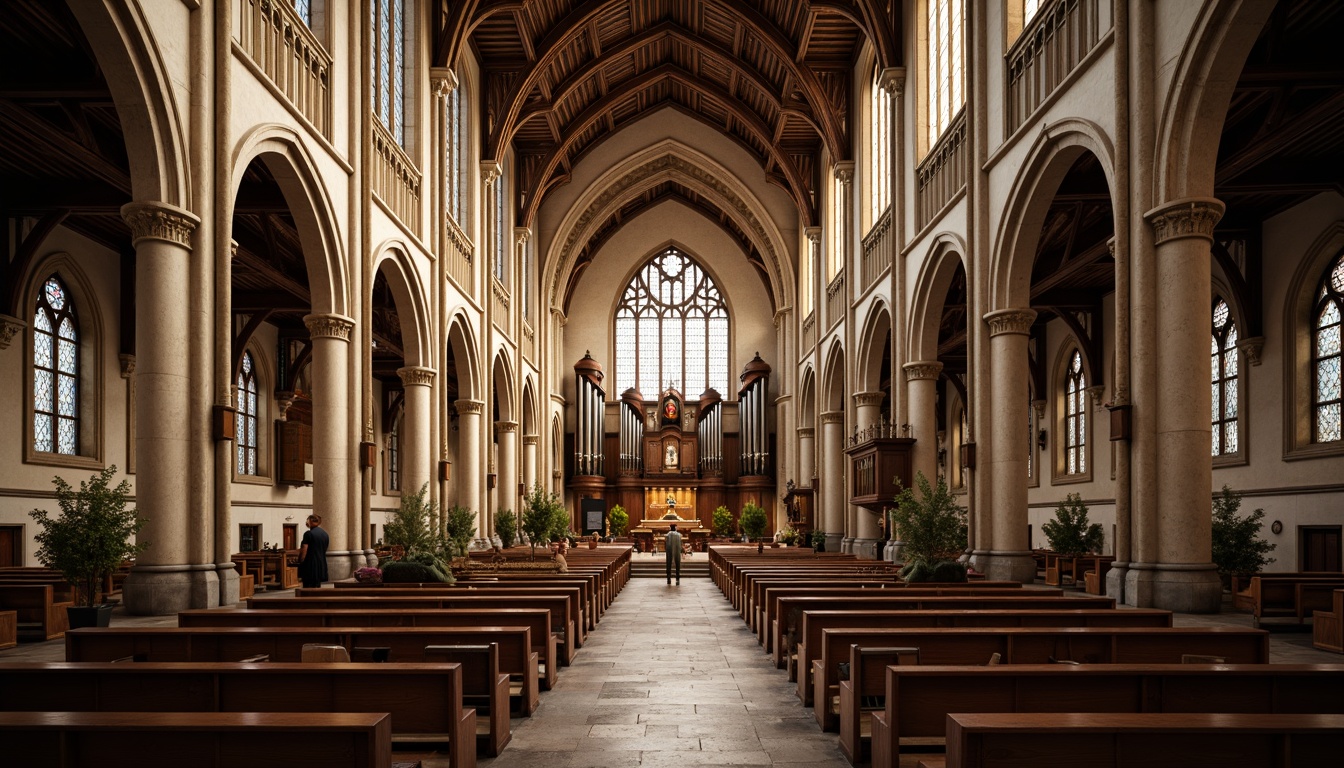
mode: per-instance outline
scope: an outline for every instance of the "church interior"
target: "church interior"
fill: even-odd
[[[719,550],[715,512],[764,511],[764,540],[788,531],[832,556],[881,570],[901,563],[902,544],[887,514],[900,487],[941,482],[966,513],[965,563],[988,581],[1032,585],[1057,507],[1075,493],[1103,532],[1095,593],[1122,607],[1207,615],[1226,610],[1225,581],[1214,562],[1213,499],[1226,487],[1262,513],[1274,574],[1329,574],[1344,571],[1344,72],[1338,60],[1344,4],[1315,0],[13,0],[0,15],[0,207],[7,229],[0,283],[0,486],[0,569],[39,566],[34,508],[54,506],[53,476],[75,483],[109,467],[129,482],[146,545],[119,586],[128,617],[244,606],[252,588],[238,555],[297,548],[309,514],[321,515],[333,582],[378,563],[386,528],[405,496],[424,489],[440,525],[455,507],[471,511],[477,553],[500,544],[495,523],[537,492],[556,495],[577,534],[613,538],[631,560],[654,558],[672,522],[716,580],[742,566]],[[619,505],[629,530],[610,530],[608,513]]]

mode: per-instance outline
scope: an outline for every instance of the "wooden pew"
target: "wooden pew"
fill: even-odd
[[[498,643],[484,645],[452,645],[430,646],[425,649],[425,656],[428,661],[459,664],[464,671],[464,703],[474,709],[478,716],[475,748],[489,756],[498,756],[511,739],[508,699],[509,695],[509,676],[500,670]]]
[[[1295,618],[1298,624],[1303,624],[1316,608],[1329,608],[1329,593],[1336,589],[1344,588],[1344,574],[1337,574],[1332,578],[1315,576],[1287,577],[1277,578],[1261,576],[1252,577],[1249,586],[1249,599],[1254,625],[1258,627],[1264,618]]]
[[[358,712],[373,709],[389,713],[391,742],[402,746],[448,742],[452,768],[475,766],[477,730],[476,711],[464,707],[464,677],[474,672],[459,664],[328,664],[157,663],[115,664],[84,662],[80,663],[0,663],[0,711],[205,712]]]
[[[787,647],[790,630],[801,638],[800,617],[804,611],[826,609],[883,611],[908,610],[987,610],[996,609],[1031,610],[1050,610],[1113,609],[1115,604],[1113,598],[1097,597],[1074,597],[1064,598],[1051,595],[1056,591],[1032,590],[1028,592],[979,596],[956,595],[925,597],[914,597],[909,594],[884,591],[875,594],[867,593],[851,597],[835,596],[819,597],[813,594],[805,594],[781,597],[776,608],[777,619],[772,622],[771,634],[776,665],[785,664],[782,649]],[[1040,592],[1046,592],[1045,596],[1036,596]],[[791,617],[798,624],[790,624]]]
[[[17,611],[11,610],[0,611],[0,649],[5,649],[17,646]]]
[[[1344,665],[1095,664],[1078,666],[1050,664],[983,667],[942,666],[890,667],[881,669],[883,697],[882,709],[872,714],[872,768],[897,768],[901,739],[914,744],[940,743],[945,734],[946,714],[971,708],[984,713],[1068,712],[1149,712],[1180,713],[1205,711],[1212,706],[1229,713],[1344,713],[1344,698],[1337,695],[1344,682]]]
[[[21,638],[45,641],[61,637],[68,629],[68,618],[66,610],[73,603],[55,600],[53,585],[48,584],[19,584],[15,585],[0,585],[0,610],[14,610],[17,615],[17,630]]]
[[[323,590],[324,595],[305,597],[267,597],[248,599],[247,609],[275,610],[342,609],[375,610],[457,609],[544,609],[550,611],[553,633],[560,633],[559,659],[561,666],[568,666],[576,656],[578,643],[575,622],[570,613],[571,603],[566,595],[504,596],[479,594],[475,592],[456,593],[450,596],[421,595],[417,596],[380,598],[345,594],[332,590]]]
[[[1172,612],[1155,609],[1137,609],[1120,611],[1112,609],[1056,610],[1021,610],[1009,608],[992,608],[979,610],[922,611],[806,611],[801,616],[802,631],[792,667],[795,673],[790,680],[797,683],[798,696],[805,706],[812,706],[811,664],[812,654],[820,652],[824,630],[833,628],[878,629],[913,627],[945,628],[954,627],[1134,627],[1167,628],[1172,626]]]
[[[334,582],[333,586],[344,594],[362,594],[368,590],[381,590],[385,593],[399,595],[414,594],[410,590],[428,591],[432,590],[463,589],[470,591],[495,588],[514,589],[535,587],[554,588],[573,587],[579,589],[580,598],[578,604],[583,607],[585,620],[584,628],[589,631],[595,628],[603,610],[595,576],[562,574],[551,577],[505,578],[475,577],[459,579],[454,586],[441,583],[397,583],[378,585],[371,585],[354,582]],[[362,590],[357,593],[352,590]]]
[[[1137,627],[1003,627],[993,628],[823,629],[821,651],[812,663],[814,717],[826,732],[838,730],[838,664],[849,660],[851,645],[919,648],[921,664],[950,665],[985,665],[995,653],[1003,664],[1042,664],[1054,661],[1072,661],[1091,664],[1148,664],[1179,663],[1184,654],[1212,654],[1235,664],[1263,664],[1269,661],[1268,633],[1262,630],[1219,627],[1145,628]]]
[[[1302,768],[1337,765],[1344,750],[1344,716],[1308,714],[1116,714],[1035,713],[1031,714],[951,714],[947,720],[947,768],[989,768],[997,766],[1049,765],[1125,766],[1154,765],[1218,768],[1230,766],[1275,766],[1279,768]]]
[[[541,690],[552,690],[558,675],[558,644],[562,636],[551,631],[550,611],[543,609],[411,609],[383,610],[373,607],[366,609],[305,609],[260,611],[204,609],[184,611],[178,614],[178,627],[275,627],[279,626],[342,627],[364,626],[375,627],[460,627],[491,626],[511,624],[528,626],[539,661],[539,682]]]
[[[1336,653],[1344,653],[1344,588],[1331,591],[1332,607],[1329,611],[1318,610],[1314,612],[1313,625],[1313,646],[1322,650],[1332,651]]]
[[[59,766],[63,768],[172,768],[188,765],[198,768],[289,768],[320,765],[326,768],[389,768],[391,761],[390,723],[387,713],[352,713],[8,712],[0,714],[0,735],[7,764],[18,766]]]
[[[539,703],[538,656],[532,649],[529,628],[522,626],[495,626],[468,628],[437,627],[343,627],[321,628],[293,627],[207,627],[185,628],[157,627],[122,627],[78,629],[66,633],[66,661],[104,661],[142,655],[145,661],[234,661],[266,653],[272,662],[299,662],[304,643],[344,646],[349,651],[356,647],[389,647],[391,662],[422,662],[426,645],[500,645],[500,670],[511,677],[510,696],[521,715],[529,717]]]

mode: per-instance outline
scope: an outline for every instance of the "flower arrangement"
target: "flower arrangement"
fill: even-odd
[[[376,567],[363,567],[355,570],[354,577],[357,582],[365,584],[382,584],[382,570]]]

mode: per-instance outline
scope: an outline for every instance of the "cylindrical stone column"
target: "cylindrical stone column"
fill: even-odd
[[[854,509],[856,520],[854,539],[851,544],[851,551],[860,556],[873,558],[877,557],[877,547],[882,535],[879,515],[868,509]],[[881,406],[886,397],[886,393],[879,391],[858,393],[854,395],[857,425],[860,430],[878,426],[881,420]]]
[[[943,367],[942,363],[935,361],[916,361],[903,365],[906,382],[909,410],[908,419],[915,442],[912,448],[912,465],[913,477],[901,479],[904,486],[917,487],[917,476],[922,473],[932,486],[937,482],[937,382]]]
[[[844,466],[844,411],[826,411],[821,414],[822,432],[822,483],[821,492],[823,496],[822,517],[826,534],[826,551],[839,551],[844,534],[846,506],[846,484]]]
[[[517,511],[517,487],[519,482],[518,463],[518,423],[514,421],[498,421],[495,425],[498,447],[496,513],[505,510]],[[483,530],[478,533],[482,538],[489,539],[494,535],[494,530]]]
[[[403,384],[403,396],[404,408],[401,430],[401,450],[402,490],[414,493],[432,479],[430,429],[432,416],[433,384],[436,373],[433,369],[416,366],[409,366],[396,370]],[[434,494],[427,492],[427,497]]]
[[[1214,227],[1224,212],[1223,203],[1210,197],[1172,201],[1145,214],[1153,229],[1158,294],[1156,298],[1156,368],[1161,381],[1156,400],[1157,532],[1157,563],[1136,563],[1139,604],[1185,612],[1218,612],[1221,602],[1221,583],[1211,559],[1211,506],[1212,466],[1209,458],[1211,395],[1208,372],[1211,241]]]
[[[459,444],[457,452],[458,463],[454,473],[457,494],[452,503],[471,509],[476,513],[478,534],[485,529],[485,516],[482,512],[480,501],[481,495],[481,436],[482,416],[485,404],[482,400],[461,399],[454,402],[459,418]]]
[[[311,377],[313,382],[312,402],[313,406],[312,452],[313,460],[313,510],[323,521],[322,526],[330,536],[330,547],[327,554],[329,576],[333,581],[349,577],[354,569],[364,565],[362,552],[352,553],[360,543],[349,541],[348,530],[349,515],[356,513],[349,508],[349,479],[352,473],[352,450],[349,444],[351,406],[348,389],[349,341],[355,323],[351,318],[334,314],[312,314],[302,318],[309,331],[312,345]]]
[[[539,435],[534,434],[530,435],[523,435],[522,439],[523,447],[523,485],[530,492],[531,488],[537,483],[537,470]],[[515,509],[515,514],[521,510]]]
[[[137,538],[150,545],[138,556],[136,565],[123,586],[123,601],[130,613],[142,615],[172,614],[190,608],[196,579],[205,575],[189,561],[187,534],[190,487],[190,378],[183,373],[191,352],[188,346],[191,238],[200,221],[194,214],[164,203],[130,203],[120,213],[130,228],[136,253],[135,400],[136,508],[147,521]]]
[[[976,563],[991,579],[1030,582],[1035,578],[1035,566],[1027,539],[1027,456],[1024,448],[1027,444],[1027,425],[1021,415],[1022,404],[1028,402],[1028,356],[1027,341],[1037,313],[1030,309],[1005,309],[987,313],[984,317],[990,328],[991,386],[992,420],[989,426],[991,451],[985,458],[992,490],[989,506],[990,551]]]
[[[797,483],[801,487],[812,487],[813,479],[816,475],[815,454],[815,427],[805,427],[797,430],[798,441],[799,469],[800,476]],[[813,525],[820,528],[820,520],[813,520]]]

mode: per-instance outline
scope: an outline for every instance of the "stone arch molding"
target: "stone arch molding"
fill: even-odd
[[[913,287],[907,327],[907,350],[911,361],[932,361],[937,359],[938,333],[947,294],[959,263],[968,275],[972,272],[964,257],[968,252],[964,239],[955,232],[942,232],[934,236],[924,259]]]
[[[429,320],[430,314],[422,281],[410,255],[411,251],[405,241],[398,238],[391,238],[374,249],[375,256],[373,271],[375,278],[380,269],[387,268],[385,275],[396,305],[400,320],[403,350],[405,354],[405,365],[433,368],[435,359],[430,341],[433,336],[430,330]],[[372,290],[372,280],[368,289]]]
[[[716,203],[742,228],[765,259],[773,297],[782,305],[772,308],[777,311],[789,307],[789,298],[794,295],[794,277],[785,242],[761,201],[733,172],[709,157],[675,140],[668,139],[651,146],[600,176],[584,192],[562,221],[550,250],[548,269],[549,278],[548,297],[552,308],[560,309],[560,293],[574,270],[579,252],[603,221],[626,202],[663,181],[675,180]]]
[[[1059,186],[1075,160],[1085,151],[1096,156],[1105,175],[1114,213],[1115,159],[1113,145],[1108,135],[1097,123],[1079,118],[1067,118],[1046,125],[1030,148],[1008,198],[1009,202],[1000,217],[990,262],[990,311],[1027,307],[1030,301],[1031,271],[1045,216]]]
[[[322,183],[315,161],[299,134],[287,126],[276,124],[264,124],[254,128],[242,137],[232,153],[231,208],[237,197],[246,169],[253,160],[260,158],[268,164],[295,220],[307,268],[312,309],[315,314],[329,313],[351,317],[353,312],[348,277],[351,273],[343,248],[330,194]]]

